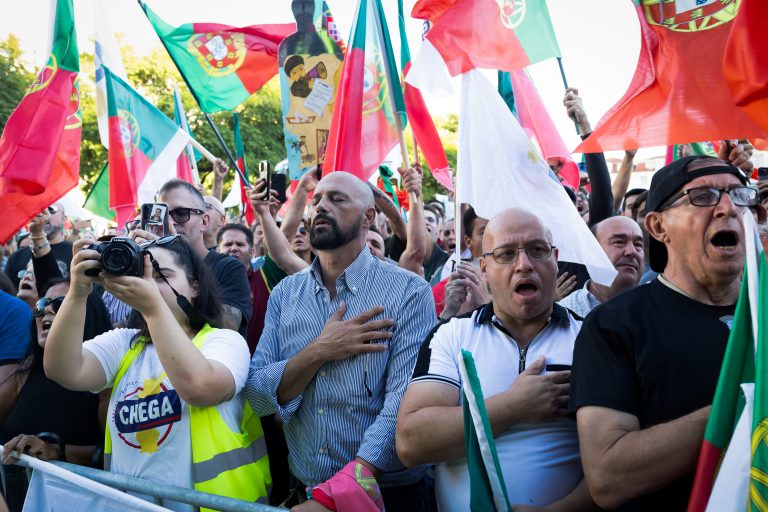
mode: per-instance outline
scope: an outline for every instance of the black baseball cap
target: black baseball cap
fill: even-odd
[[[731,164],[717,158],[708,156],[695,155],[682,158],[673,162],[658,170],[653,177],[646,201],[645,212],[661,211],[667,200],[680,190],[684,185],[697,178],[702,176],[718,174],[730,174],[736,176],[743,185],[747,185],[748,181],[745,173]],[[662,272],[666,266],[668,257],[666,246],[661,242],[650,236],[648,247],[650,266],[656,272]],[[703,160],[711,160],[715,165],[705,167],[693,170],[688,170],[689,164]]]

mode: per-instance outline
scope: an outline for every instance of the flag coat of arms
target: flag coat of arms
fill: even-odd
[[[586,153],[703,141],[759,137],[766,138],[766,129],[762,128],[736,105],[723,72],[723,59],[726,43],[739,10],[740,0],[633,0],[641,27],[641,48],[637,68],[628,90],[598,123],[591,135],[576,148],[576,152]]]
[[[405,107],[386,22],[380,0],[360,0],[342,69],[323,166],[324,171],[346,171],[366,180],[376,171],[387,155],[400,142],[396,116],[400,116],[401,126],[405,127]]]
[[[77,185],[79,177],[80,149],[82,121],[78,81],[79,61],[72,0],[58,0],[55,4],[51,52],[48,60],[7,122],[0,138],[0,203],[3,209],[3,220],[0,224],[0,243],[5,243],[23,225],[39,212],[60,198]]]
[[[287,36],[295,31],[295,24],[275,24],[240,27],[211,23],[188,23],[175,28],[168,24],[142,3],[146,15],[204,112],[209,113],[233,109],[258,90],[277,73],[278,44]]]
[[[110,208],[116,211],[118,224],[123,224],[132,218],[137,204],[154,201],[155,195],[166,181],[176,177],[176,160],[189,140],[189,135],[131,87],[105,67],[107,91],[109,124],[109,162]]]
[[[560,57],[561,53],[555,37],[545,0],[418,0],[412,11],[412,17],[430,21],[432,25],[425,39],[440,53],[451,75],[456,76],[474,68],[485,68],[511,71],[553,57]]]

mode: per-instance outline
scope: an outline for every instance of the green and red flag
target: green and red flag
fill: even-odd
[[[516,1],[512,0],[418,0],[412,11],[412,17],[429,20],[432,26],[425,38],[441,55],[451,75],[456,76],[474,68],[486,68],[510,71],[550,58],[561,56],[545,0]]]
[[[443,187],[450,191],[454,191],[453,180],[444,148],[422,95],[419,89],[405,81],[411,66],[411,58],[405,26],[405,16],[403,6],[403,0],[398,0],[399,31],[401,46],[401,65],[404,81],[404,98],[408,119],[415,138],[416,143],[421,150],[432,175]]]
[[[187,143],[183,152],[179,157],[176,164],[178,178],[193,184],[199,184],[200,180],[196,162],[202,157],[194,149],[190,143]],[[182,101],[178,88],[174,85],[174,120],[177,126],[188,133],[191,138],[191,133]]]
[[[6,243],[15,232],[39,212],[59,199],[78,184],[82,119],[79,98],[79,60],[72,0],[56,0],[50,56],[23,98],[7,121],[0,139],[0,204],[2,204],[3,220],[0,224],[0,243]]]
[[[399,142],[398,121],[394,116],[400,116],[399,123],[403,128],[406,122],[404,101],[386,22],[380,0],[360,0],[342,69],[323,166],[324,172],[344,170],[366,181],[378,168],[387,155]]]
[[[105,163],[96,180],[86,196],[83,206],[83,208],[100,217],[111,220],[116,218],[115,211],[110,208],[109,203],[109,174],[108,163]]]
[[[176,160],[189,140],[189,135],[131,87],[105,67],[109,131],[109,207],[116,211],[118,224],[123,224],[133,217],[138,203],[153,202],[157,192],[166,181],[176,177]]]
[[[737,105],[750,115],[763,129],[768,130],[768,47],[765,43],[765,25],[768,18],[768,3],[763,0],[741,0],[740,8],[727,42],[723,62],[723,72]]]
[[[206,114],[226,110],[232,110],[261,88],[270,79],[277,74],[278,68],[277,62],[278,46],[281,41],[296,30],[295,24],[269,24],[240,27],[211,23],[189,23],[176,27],[168,25],[142,2],[143,10],[202,109]]]
[[[248,174],[244,144],[242,138],[238,114],[233,112],[233,129],[235,141],[236,157],[237,164],[245,177],[248,178]],[[239,203],[249,225],[253,224],[256,218],[255,213],[249,199],[248,199],[245,185],[240,178],[239,174],[236,172],[233,184],[233,194],[236,186],[239,196]]]
[[[673,1],[633,0],[640,23],[641,47],[636,72],[626,93],[603,117],[589,136],[574,151],[586,153],[717,140],[768,137],[768,127],[762,127],[736,105],[723,71],[726,42],[734,29],[734,20],[739,10],[740,0],[677,0]],[[754,64],[747,59],[750,70]]]
[[[732,324],[731,331],[702,445],[688,512],[708,511],[727,512],[768,510],[768,264],[751,214],[748,210],[744,216],[747,254],[740,294]]]

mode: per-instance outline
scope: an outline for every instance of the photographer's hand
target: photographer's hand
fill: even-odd
[[[145,253],[143,264],[143,277],[109,274],[103,271],[99,276],[101,283],[107,291],[123,302],[145,315],[154,313],[161,307],[166,305],[160,292],[158,285],[153,276],[154,272],[149,255]]]
[[[97,270],[101,270],[101,255],[96,251],[90,248],[95,242],[89,238],[82,238],[73,243],[73,257],[70,268],[70,287],[69,294],[75,298],[85,299],[91,291],[93,283],[98,282],[99,279],[97,275],[92,276],[86,275],[86,271],[92,269]]]

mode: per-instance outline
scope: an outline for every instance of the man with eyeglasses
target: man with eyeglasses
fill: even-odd
[[[482,242],[483,252],[480,264],[491,290],[492,302],[465,316],[455,317],[440,325],[423,341],[411,381],[400,405],[396,437],[397,454],[406,466],[434,463],[437,502],[441,511],[465,511],[470,509],[470,475],[466,457],[458,355],[462,348],[472,352],[483,389],[488,416],[494,435],[501,470],[506,479],[508,497],[513,506],[544,507],[568,511],[590,510],[592,506],[583,477],[575,422],[566,417],[569,373],[574,343],[582,321],[554,302],[557,271],[557,250],[553,245],[552,234],[535,214],[521,209],[509,209],[494,216],[486,226]]]
[[[38,257],[48,252],[52,252],[63,276],[67,276],[72,258],[72,243],[66,240],[64,234],[64,226],[67,218],[63,206],[59,203],[54,203],[32,219],[29,228],[29,239],[33,243],[28,247],[20,248],[9,257],[6,267],[6,272],[18,289],[20,280],[18,276],[19,272],[25,269],[33,255]]]
[[[209,216],[209,223],[204,232],[204,245],[210,250],[216,250],[218,243],[218,234],[221,229],[227,222],[227,218],[222,203],[214,196],[208,195],[203,197],[206,204],[206,211]]]
[[[160,201],[167,204],[170,221],[174,229],[205,262],[213,272],[220,289],[222,304],[221,327],[227,328],[240,332],[245,338],[247,323],[251,315],[250,292],[246,270],[236,258],[207,249],[203,235],[210,222],[203,196],[195,186],[185,181],[174,179],[167,182],[163,185],[158,194]]]
[[[658,278],[601,305],[586,318],[576,343],[571,384],[570,411],[577,419],[585,475],[593,498],[603,508],[626,510],[685,510],[691,491],[694,471],[722,363],[740,286],[745,254],[742,212],[757,204],[757,189],[747,186],[747,178],[740,169],[717,158],[694,156],[680,159],[659,170],[653,177],[646,201],[646,227],[651,237],[648,249],[652,269],[660,273]]]

